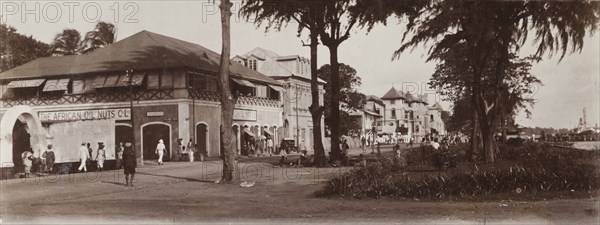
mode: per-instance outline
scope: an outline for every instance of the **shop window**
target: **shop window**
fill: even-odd
[[[76,94],[80,94],[84,93],[85,88],[84,87],[84,80],[82,79],[76,79],[72,80],[71,88],[72,92],[70,93]]]
[[[150,72],[148,75],[147,89],[159,89],[160,85],[160,77],[158,72]]]
[[[160,76],[160,88],[163,89],[170,89],[174,87],[173,73],[169,71],[161,71]]]
[[[189,86],[194,89],[203,92],[217,92],[217,84],[215,79],[210,77],[202,76],[190,76],[190,84]]]

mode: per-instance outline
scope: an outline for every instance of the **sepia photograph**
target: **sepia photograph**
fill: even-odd
[[[588,0],[191,0],[1,0],[0,5],[0,224],[467,224],[478,225],[497,224],[600,224],[600,1]]]

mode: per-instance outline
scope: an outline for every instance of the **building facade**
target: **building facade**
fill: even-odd
[[[309,108],[312,103],[311,84],[310,60],[304,57],[297,55],[292,55],[282,56],[272,51],[258,47],[242,55],[237,55],[231,60],[266,75],[282,83],[284,88],[282,91],[281,101],[283,110],[282,118],[283,124],[283,129],[279,129],[276,140],[279,142],[284,139],[292,139],[300,149],[305,149],[310,152],[314,151],[313,128],[313,120]],[[323,106],[323,100],[324,90],[323,86],[325,82],[319,79],[319,105]],[[324,118],[318,123],[321,123],[321,134],[324,135]]]
[[[437,103],[432,107],[428,107],[429,104],[425,95],[414,95],[410,93],[405,93],[393,87],[381,97],[385,106],[385,113],[381,122],[383,134],[394,134],[398,135],[398,139],[404,142],[409,142],[411,139],[415,142],[420,142],[426,139],[430,139],[434,134],[441,135],[445,135],[445,130],[443,122],[441,118],[442,107]]]
[[[220,156],[220,127],[221,115],[219,87],[217,76],[219,65],[219,54],[196,44],[146,31],[142,31],[115,43],[87,54],[67,56],[40,58],[10,70],[0,73],[0,88],[1,140],[2,168],[13,168],[18,164],[20,153],[31,148],[38,157],[48,143],[53,143],[58,163],[78,161],[77,149],[82,142],[90,143],[95,152],[97,142],[102,142],[106,145],[108,159],[114,159],[117,146],[122,142],[133,142],[140,165],[146,160],[157,159],[155,152],[157,142],[162,139],[167,147],[166,159],[170,160],[177,156],[179,139],[186,145],[190,139],[196,144],[198,149],[210,157]],[[281,103],[283,83],[233,62],[230,68],[230,84],[237,100],[234,112],[235,125],[231,128],[237,133],[238,149],[246,127],[249,133],[274,132],[283,125]]]

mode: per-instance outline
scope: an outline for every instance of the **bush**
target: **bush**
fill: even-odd
[[[588,163],[590,158],[584,156],[592,156],[597,157],[599,153],[589,153],[589,151],[556,149],[533,143],[526,143],[522,146],[517,148],[513,147],[501,146],[502,157],[518,161],[520,165],[491,170],[481,170],[476,167],[473,171],[452,174],[434,173],[424,174],[420,176],[412,176],[408,173],[396,174],[392,172],[392,163],[387,159],[356,168],[341,176],[332,179],[320,193],[324,195],[333,195],[376,198],[417,198],[434,199],[457,198],[468,198],[481,195],[507,193],[519,190],[532,193],[557,191],[561,192],[586,191],[596,190],[600,188],[600,172],[594,163]],[[410,153],[411,157],[423,157],[430,153],[426,149],[420,153]]]
[[[466,150],[470,147],[466,144],[455,145],[449,146],[447,150],[439,149],[441,150],[436,150],[431,146],[427,145],[427,146],[424,145],[418,148],[409,149],[406,155],[409,168],[409,170],[413,170],[417,168],[423,168],[432,167],[440,171],[445,169],[455,167],[458,163],[466,162]]]

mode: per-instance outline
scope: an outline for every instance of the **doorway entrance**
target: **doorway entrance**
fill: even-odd
[[[31,151],[33,152],[31,147],[30,140],[30,135],[27,131],[28,128],[26,123],[21,121],[22,120],[17,120],[14,125],[13,130],[13,138],[12,136],[13,147],[12,152],[13,156],[12,156],[16,171],[19,172],[23,172],[23,162],[21,157],[24,151]]]
[[[158,159],[158,156],[155,151],[159,140],[163,140],[165,146],[167,151],[163,158],[166,161],[170,160],[172,150],[170,140],[171,142],[171,130],[169,125],[163,124],[155,124],[142,125],[142,137],[143,159],[146,160],[151,160]]]
[[[207,155],[208,151],[208,128],[207,124],[201,122],[196,125],[196,138],[197,150],[200,154],[204,154]]]

